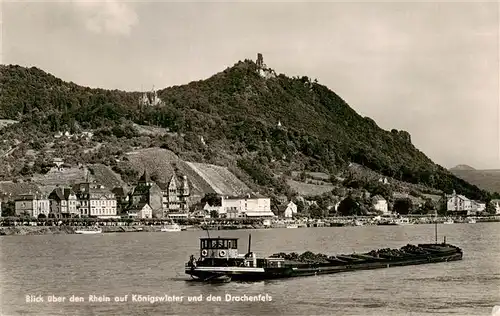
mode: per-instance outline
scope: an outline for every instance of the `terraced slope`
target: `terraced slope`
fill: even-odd
[[[140,176],[146,169],[153,181],[168,183],[174,174],[178,176],[187,175],[190,185],[192,198],[195,200],[202,197],[205,193],[217,193],[223,195],[237,195],[249,193],[251,190],[240,180],[226,168],[224,167],[201,163],[185,162],[172,152],[168,150],[159,148],[148,148],[127,153],[127,161],[121,163],[125,166],[134,169]]]
[[[217,193],[221,195],[241,195],[252,192],[247,185],[240,180],[225,167],[202,163],[186,162],[186,164],[192,168],[204,181],[208,183],[211,188]]]

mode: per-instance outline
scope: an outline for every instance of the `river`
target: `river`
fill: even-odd
[[[8,236],[0,237],[0,315],[8,315],[282,315],[490,315],[494,304],[500,304],[500,223],[439,225],[440,242],[445,234],[449,243],[460,246],[465,253],[462,261],[325,275],[249,283],[204,284],[190,281],[184,273],[184,265],[190,254],[198,254],[199,237],[206,237],[205,231],[191,231],[172,233],[115,233],[96,235],[62,235]],[[248,234],[252,233],[252,250],[265,256],[277,252],[302,252],[307,250],[329,254],[360,252],[383,248],[434,241],[434,225],[414,225],[410,226],[384,226],[212,231],[211,236],[240,237],[239,252],[246,251]],[[184,297],[182,302],[140,302],[132,301],[132,295],[166,296]],[[226,294],[236,297],[261,294],[265,301],[225,302]],[[110,297],[111,302],[89,302],[89,295]],[[26,302],[26,295],[41,296],[45,302]],[[47,302],[48,296],[65,297],[65,302]],[[71,295],[84,298],[84,302],[70,302]],[[188,301],[188,297],[201,297],[203,301]],[[207,301],[208,297],[221,298],[221,302]],[[115,298],[125,300],[125,294],[127,302],[114,302]]]

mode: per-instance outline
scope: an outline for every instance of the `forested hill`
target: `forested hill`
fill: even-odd
[[[157,91],[162,103],[155,106],[140,104],[141,92],[126,92],[115,90],[92,89],[65,82],[39,69],[16,66],[1,66],[0,89],[0,118],[22,121],[0,130],[0,135],[11,135],[15,131],[23,136],[67,130],[74,131],[87,129],[112,131],[118,137],[128,137],[121,127],[134,123],[164,127],[183,136],[183,147],[179,149],[177,144],[164,144],[165,148],[192,152],[192,156],[204,160],[216,157],[232,162],[245,171],[260,185],[269,186],[276,182],[268,175],[293,170],[322,171],[332,174],[345,167],[350,162],[356,162],[388,176],[411,183],[418,183],[447,192],[454,190],[475,199],[486,199],[487,193],[453,175],[444,168],[435,164],[423,153],[413,146],[410,135],[404,131],[384,131],[372,119],[358,115],[344,100],[328,88],[305,76],[291,78],[246,59],[207,79]]]

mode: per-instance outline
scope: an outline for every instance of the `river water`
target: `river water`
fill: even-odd
[[[190,254],[198,254],[199,237],[206,237],[206,232],[198,231],[171,233],[124,233],[93,235],[0,236],[0,315],[249,315],[491,315],[493,306],[500,303],[500,223],[466,224],[439,225],[439,236],[447,235],[447,242],[460,246],[464,251],[464,260],[455,262],[401,267],[249,283],[205,284],[191,281],[184,273],[184,265]],[[248,234],[252,233],[252,250],[265,256],[277,252],[302,252],[307,250],[329,254],[360,252],[389,247],[400,247],[409,243],[434,242],[434,225],[414,225],[410,226],[379,226],[222,231],[212,231],[211,236],[240,237],[239,252],[246,252]],[[183,302],[132,302],[132,295],[165,296],[184,296]],[[240,301],[226,302],[226,294],[236,297],[261,294],[265,301]],[[108,296],[112,302],[89,302],[89,295]],[[26,295],[41,295],[45,302],[26,302]],[[47,296],[66,297],[64,302],[48,302]],[[85,298],[83,302],[69,302],[72,295]],[[188,301],[188,297],[201,295],[202,301]],[[207,301],[208,297],[221,297],[221,302]],[[127,295],[127,302],[114,302],[115,296],[123,299]]]

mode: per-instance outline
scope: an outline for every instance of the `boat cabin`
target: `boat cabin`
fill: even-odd
[[[203,258],[223,258],[227,259],[232,258],[238,258],[238,238],[200,238],[200,256]]]
[[[250,251],[250,239],[249,242],[249,246],[248,253],[244,254],[238,254],[238,238],[224,238],[218,237],[216,238],[200,238],[200,258],[197,263],[203,266],[227,266],[250,267],[284,267],[284,259],[280,258],[257,258],[256,254]]]

